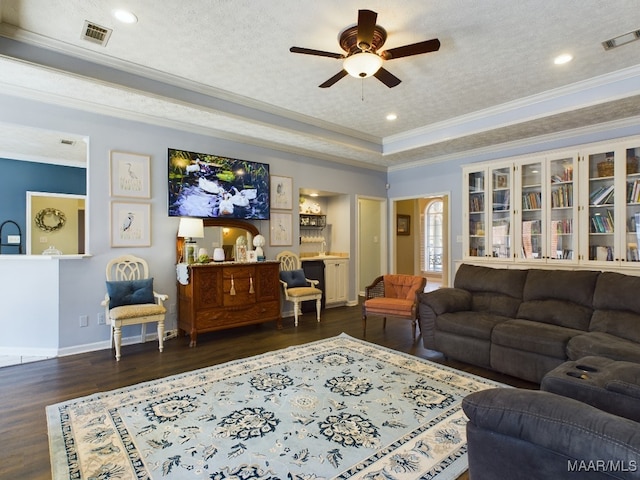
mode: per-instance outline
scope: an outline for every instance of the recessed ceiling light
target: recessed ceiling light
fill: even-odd
[[[573,60],[573,56],[565,53],[558,56],[554,59],[554,64],[559,65],[565,64]]]
[[[311,193],[310,196],[313,197],[317,197],[320,195],[317,193]]]
[[[113,16],[118,20],[123,23],[132,24],[137,23],[138,19],[136,15],[129,11],[121,9],[113,10]]]
[[[397,115],[395,113],[391,113],[387,115],[386,118],[389,121],[393,121],[397,119]]]

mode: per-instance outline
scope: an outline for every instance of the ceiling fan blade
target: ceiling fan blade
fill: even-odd
[[[359,10],[358,14],[357,37],[357,46],[362,50],[369,50],[373,42],[374,30],[376,25],[377,13],[370,10]]]
[[[341,79],[348,75],[347,71],[343,69],[335,75],[323,83],[318,86],[321,88],[327,88],[331,86]]]
[[[440,46],[440,41],[437,39],[432,39],[430,40],[416,43],[386,50],[380,54],[385,60],[388,60],[431,52],[439,50]]]
[[[387,70],[381,67],[374,75],[374,76],[388,87],[392,88],[396,86],[401,83],[401,80]]]
[[[317,50],[299,47],[290,47],[290,52],[295,53],[313,55],[326,57],[339,59],[344,58],[343,54],[336,53]]]

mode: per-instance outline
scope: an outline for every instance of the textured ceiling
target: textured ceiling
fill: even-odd
[[[452,0],[441,2],[371,0],[365,4],[351,0],[272,0],[267,3],[253,0],[192,0],[179,4],[148,0],[0,0],[0,33],[5,39],[52,51],[50,56],[22,56],[9,47],[0,48],[0,85],[4,93],[41,99],[105,113],[219,136],[279,150],[380,169],[393,168],[441,159],[459,152],[640,115],[640,41],[605,52],[600,42],[640,28],[640,11],[637,0],[564,0],[558,3],[541,0]],[[384,67],[403,81],[391,90],[374,78],[362,80],[346,77],[327,90],[317,86],[341,70],[341,60],[289,53],[289,46],[297,46],[340,53],[338,33],[356,22],[359,7],[378,11],[378,23],[389,32],[383,50],[436,37],[442,44],[438,52],[387,61]],[[81,39],[85,19],[114,30],[106,47]],[[121,25],[112,16],[111,7],[117,3],[132,10],[140,19],[136,25]],[[574,61],[558,68],[552,59],[564,51],[574,55]],[[387,112],[399,115],[395,122],[384,120]],[[80,59],[75,63],[64,60],[66,56]]]

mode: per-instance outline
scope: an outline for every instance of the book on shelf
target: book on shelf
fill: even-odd
[[[591,193],[589,197],[589,201],[590,205],[600,205],[605,204],[609,202],[613,199],[614,184],[606,186],[602,186]]]

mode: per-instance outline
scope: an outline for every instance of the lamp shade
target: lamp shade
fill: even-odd
[[[203,220],[200,218],[189,218],[185,217],[180,219],[178,234],[179,237],[188,238],[204,238],[204,229]]]
[[[383,59],[379,56],[373,53],[367,52],[362,52],[351,55],[344,60],[343,67],[351,76],[358,78],[366,78],[372,76],[379,70],[383,63]]]

